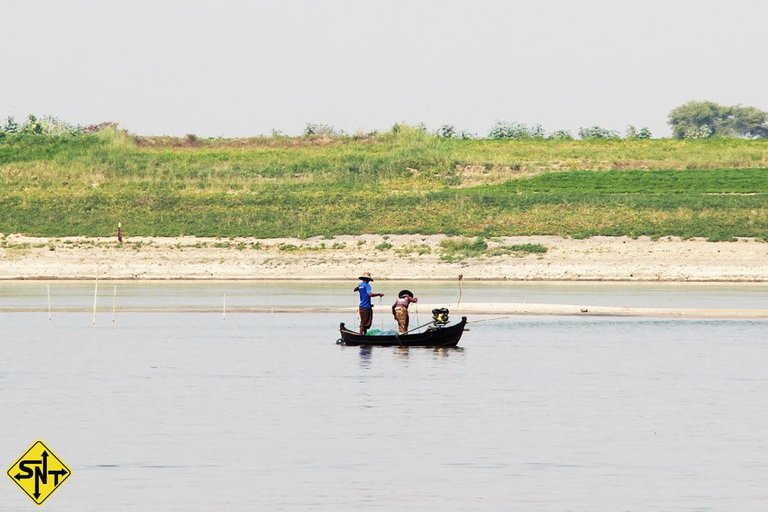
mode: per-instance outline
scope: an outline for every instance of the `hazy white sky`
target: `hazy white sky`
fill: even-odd
[[[79,125],[114,120],[132,132],[146,134],[229,136],[268,134],[274,129],[298,135],[308,121],[325,123],[349,132],[387,129],[397,122],[425,123],[431,130],[445,123],[483,135],[497,120],[542,124],[547,131],[597,125],[622,131],[630,124],[649,127],[656,136],[669,136],[666,115],[678,104],[695,99],[768,108],[768,0],[462,0],[216,0],[93,1],[89,0],[0,0],[0,32],[3,42],[0,72],[0,116],[25,117],[28,113],[49,114]]]

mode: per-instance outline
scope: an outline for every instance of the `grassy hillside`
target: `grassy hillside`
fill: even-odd
[[[706,237],[717,241],[741,236],[768,239],[768,141],[729,139],[698,141],[656,140],[557,141],[553,140],[499,141],[442,139],[406,127],[373,137],[305,138],[264,138],[229,140],[137,138],[109,130],[94,135],[9,137],[0,143],[0,232],[52,236],[113,234],[119,221],[128,235],[175,235],[268,237],[374,233],[441,233],[484,236],[554,234],[579,237],[601,235]]]

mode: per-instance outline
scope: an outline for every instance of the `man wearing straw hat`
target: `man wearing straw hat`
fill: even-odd
[[[370,282],[374,282],[370,272],[364,272],[359,278],[361,282],[359,285],[354,288],[354,291],[359,293],[360,299],[359,309],[360,323],[359,333],[365,335],[372,325],[373,315],[371,300],[371,297],[383,297],[384,293],[372,293]]]

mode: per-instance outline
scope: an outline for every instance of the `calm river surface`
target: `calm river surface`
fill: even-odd
[[[456,350],[338,347],[338,322],[356,323],[352,313],[236,313],[120,312],[120,307],[220,307],[223,292],[233,305],[352,306],[352,283],[118,283],[116,321],[111,317],[113,283],[100,283],[102,308],[92,326],[93,283],[50,283],[54,312],[48,320],[46,283],[0,283],[0,462],[6,470],[37,439],[43,440],[74,472],[43,506],[59,512],[324,510],[715,511],[765,511],[768,505],[768,320],[663,320],[650,318],[508,317],[473,323]],[[537,285],[464,283],[464,300],[668,307],[768,307],[768,287],[709,285]],[[6,476],[0,484],[0,512],[31,510],[36,507]],[[408,285],[429,303],[456,301],[456,283]],[[393,295],[399,286],[376,282],[373,289]],[[376,310],[374,327],[385,317],[386,306]],[[62,313],[57,306],[83,309]]]

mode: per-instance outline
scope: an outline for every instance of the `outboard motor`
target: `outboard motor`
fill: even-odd
[[[432,310],[433,319],[435,326],[441,326],[445,325],[449,323],[449,310],[446,308],[437,308]]]

